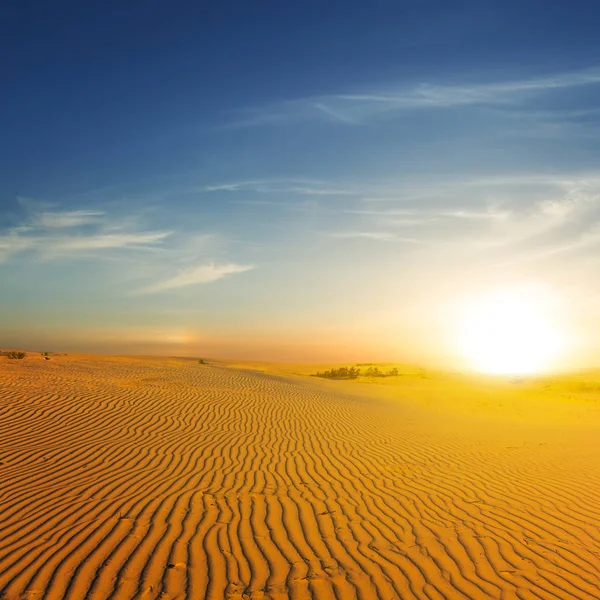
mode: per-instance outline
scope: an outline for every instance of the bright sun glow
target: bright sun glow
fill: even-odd
[[[525,287],[501,291],[479,298],[471,307],[467,316],[460,336],[462,349],[471,366],[482,372],[502,374],[527,374],[539,372],[551,368],[563,345],[563,337],[559,327],[553,318],[551,298],[546,291],[536,288]]]

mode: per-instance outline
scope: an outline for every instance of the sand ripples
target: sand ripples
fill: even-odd
[[[600,597],[600,478],[591,461],[571,453],[560,458],[553,449],[508,447],[453,428],[431,427],[401,407],[336,392],[336,386],[300,382],[239,370],[201,366],[187,361],[63,360],[0,367],[0,599],[258,598],[391,599],[501,598],[588,599]]]

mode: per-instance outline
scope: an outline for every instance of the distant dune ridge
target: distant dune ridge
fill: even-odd
[[[441,413],[417,398],[392,401],[369,392],[369,385],[270,375],[250,370],[198,364],[197,360],[54,356],[49,362],[40,356],[17,361],[0,358],[0,599],[255,599],[264,598],[383,599],[600,599],[600,444],[597,430],[588,422],[529,424],[503,424],[480,415],[473,418]]]

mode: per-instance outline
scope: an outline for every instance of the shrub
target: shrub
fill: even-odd
[[[317,372],[314,376],[323,378],[338,379],[356,379],[360,375],[360,371],[358,368],[354,367],[349,368],[345,367],[340,367],[342,368],[328,370],[330,371]]]
[[[203,359],[199,359],[198,362],[199,364],[203,365],[207,364],[205,360]]]
[[[364,376],[371,377],[392,377],[399,376],[399,372],[398,368],[393,368],[386,372],[381,371],[376,367],[369,367],[366,372]]]
[[[350,368],[344,367],[318,372],[311,376],[333,379],[356,379],[359,377],[387,377],[398,376],[399,372],[397,368],[393,368],[386,372],[381,371],[371,363],[359,363],[355,366]],[[363,372],[357,367],[363,365],[371,365]]]
[[[369,367],[366,372],[365,375],[368,377],[378,377],[382,376],[382,374],[377,367]]]
[[[6,356],[10,359],[23,359],[27,356],[25,352],[17,351],[10,351],[6,353]]]

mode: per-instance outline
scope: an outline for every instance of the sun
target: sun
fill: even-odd
[[[503,290],[484,295],[471,304],[461,329],[460,336],[461,349],[470,367],[482,372],[501,374],[513,374],[518,375],[535,373],[551,369],[562,348],[564,339],[552,312],[552,299],[546,290],[530,287]]]

